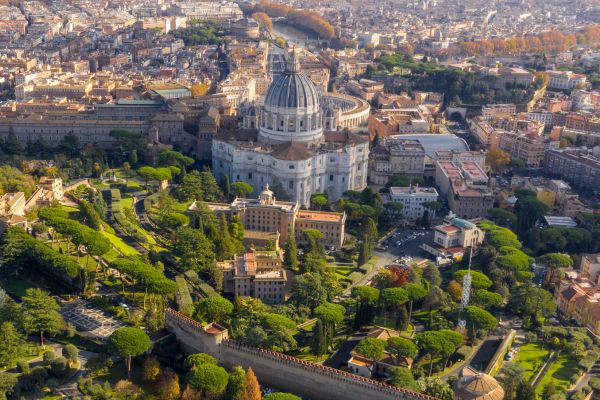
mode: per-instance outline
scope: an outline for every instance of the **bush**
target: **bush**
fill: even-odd
[[[88,360],[86,364],[86,368],[92,372],[96,372],[101,373],[107,372],[113,364],[112,360],[109,355],[104,354],[100,354],[97,356],[93,357]]]
[[[525,334],[525,341],[528,343],[533,343],[537,342],[538,338],[536,334],[533,332],[529,332]]]
[[[50,366],[51,372],[54,376],[58,378],[62,378],[66,376],[68,372],[69,368],[68,365],[68,361],[66,358],[62,357],[58,357],[52,361]]]
[[[21,360],[17,361],[17,371],[20,373],[24,374],[28,374],[30,371],[30,369],[28,361],[24,360]]]
[[[72,344],[67,344],[63,349],[63,356],[68,360],[73,362],[77,360],[78,358],[79,352],[77,348],[77,347]]]
[[[54,350],[46,350],[43,354],[43,362],[46,364],[50,364],[51,361],[54,360],[55,356],[55,354]]]

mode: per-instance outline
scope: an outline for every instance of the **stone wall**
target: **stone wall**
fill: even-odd
[[[277,352],[245,346],[228,339],[226,330],[216,332],[213,324],[205,326],[176,311],[168,309],[166,313],[167,326],[175,334],[185,350],[189,352],[204,352],[215,356],[226,366],[240,365],[246,368],[251,367],[261,382],[269,386],[317,400],[345,400],[352,399],[385,400],[433,400],[434,398],[408,389],[398,388],[353,374],[318,364],[305,361]]]

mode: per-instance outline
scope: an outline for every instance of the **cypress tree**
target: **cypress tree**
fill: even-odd
[[[360,245],[359,250],[358,261],[357,259],[358,266],[362,266],[363,265],[369,260],[370,256],[370,246],[368,240],[364,237],[363,240]]]
[[[284,264],[285,268],[292,270],[296,270],[299,264],[298,259],[298,250],[296,241],[293,232],[290,231],[288,234],[288,238],[284,250],[285,250],[284,257]]]
[[[235,251],[235,247],[230,235],[229,230],[226,219],[224,214],[221,214],[220,223],[219,225],[220,231],[216,236],[216,251],[217,259],[221,260],[225,260],[233,258]]]
[[[408,314],[405,306],[401,306],[398,315],[396,322],[396,329],[400,331],[405,331],[408,327]]]
[[[318,356],[326,353],[327,349],[327,339],[324,325],[322,321],[318,318],[314,331],[313,346],[313,353]]]

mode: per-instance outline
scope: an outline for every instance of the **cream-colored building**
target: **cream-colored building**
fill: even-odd
[[[64,194],[63,191],[63,182],[61,178],[51,178],[44,176],[40,178],[39,185],[41,187],[48,192],[51,192],[53,200],[61,200]]]
[[[209,208],[218,214],[224,214],[229,218],[236,216],[241,219],[246,234],[253,237],[257,235],[253,233],[276,233],[280,235],[279,240],[284,244],[288,239],[290,231],[295,235],[297,241],[301,243],[305,240],[304,233],[305,229],[317,229],[323,233],[323,245],[340,247],[344,244],[346,214],[342,213],[305,210],[301,210],[298,202],[289,202],[276,200],[273,192],[266,186],[257,199],[236,198],[231,204],[221,203],[207,203]],[[198,207],[195,201],[188,209],[192,213]]]
[[[559,283],[555,291],[555,297],[558,310],[563,314],[566,319],[573,319],[581,326],[586,327],[596,334],[600,334],[600,286],[599,282],[600,264],[600,254],[583,255],[579,272],[571,271],[567,271],[564,278]]]
[[[431,243],[426,242],[420,247],[425,251],[437,257],[450,257],[456,260],[460,260],[464,255],[467,249],[473,246],[479,246],[484,241],[485,233],[473,222],[449,215],[445,220],[444,224],[434,227],[434,237]]]
[[[286,271],[282,267],[282,257],[276,252],[252,252],[236,256],[233,260],[228,260],[221,262],[217,262],[217,268],[223,269],[223,291],[226,293],[232,293],[236,296],[247,296],[259,299],[267,303],[280,303],[286,300],[285,294],[287,279]]]

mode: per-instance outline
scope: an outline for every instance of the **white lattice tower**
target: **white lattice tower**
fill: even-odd
[[[463,329],[467,326],[462,314],[464,310],[469,304],[471,289],[472,280],[471,271],[471,267],[473,252],[473,246],[471,246],[469,259],[468,270],[467,274],[464,275],[462,283],[462,287],[461,304],[459,312],[458,324],[458,328]]]

